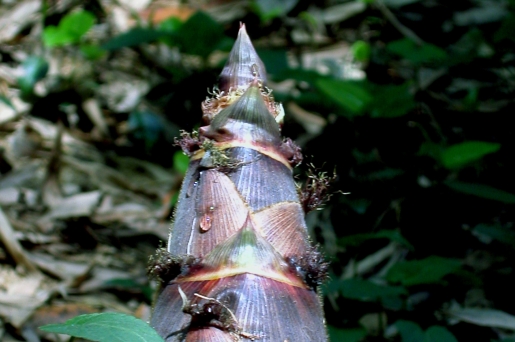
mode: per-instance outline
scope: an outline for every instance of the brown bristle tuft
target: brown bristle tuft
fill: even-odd
[[[200,149],[201,143],[198,137],[198,133],[194,131],[195,132],[191,133],[184,131],[180,131],[181,136],[180,138],[176,138],[174,139],[174,143],[176,146],[180,146],[182,150],[187,156],[191,156],[194,152]]]
[[[318,246],[310,246],[307,250],[305,254],[298,256],[292,256],[285,258],[291,270],[298,274],[310,288],[315,289],[323,283],[328,277],[327,271],[330,264],[324,260],[322,253],[318,250]]]
[[[158,248],[155,255],[150,257],[149,263],[147,270],[148,275],[153,279],[159,280],[162,284],[166,284],[178,277],[179,275],[183,275],[189,273],[193,269],[200,265],[200,259],[189,255],[181,256],[175,256],[170,253],[164,248]]]
[[[337,176],[335,172],[330,176],[325,172],[317,172],[317,169],[311,164],[309,164],[308,175],[308,179],[302,190],[300,198],[304,211],[306,214],[311,211],[319,209],[330,199],[333,194],[329,192],[332,183],[336,182]]]

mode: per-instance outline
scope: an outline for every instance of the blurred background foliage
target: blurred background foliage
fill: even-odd
[[[23,27],[0,46],[1,64],[17,70],[15,80],[0,80],[0,104],[18,113],[61,124],[106,153],[137,158],[183,173],[188,162],[173,142],[182,128],[188,131],[200,127],[200,104],[215,83],[242,21],[267,67],[275,98],[283,103],[287,114],[282,134],[295,140],[303,149],[305,161],[296,171],[299,183],[304,180],[310,163],[319,171],[337,174],[334,193],[324,208],[306,216],[314,241],[319,242],[331,263],[330,280],[322,287],[331,341],[441,341],[515,341],[515,238],[514,125],[510,121],[515,109],[515,0],[395,0],[313,1],[297,0],[213,1],[158,2],[132,8],[124,1],[124,8],[130,8],[129,24],[114,26],[116,12],[109,12],[104,1],[92,0],[57,8],[60,1],[45,1],[38,9],[42,20],[33,27]],[[93,97],[101,118],[93,116],[83,103]],[[0,167],[2,175],[8,174],[13,166],[5,159]],[[179,181],[171,193],[170,214]],[[23,36],[33,36],[30,44],[23,41]],[[0,6],[12,10],[13,2]],[[12,53],[21,43],[22,53]]]

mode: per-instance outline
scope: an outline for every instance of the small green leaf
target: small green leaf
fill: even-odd
[[[161,22],[158,27],[160,31],[171,33],[177,32],[182,25],[182,21],[179,18],[175,17],[169,17]]]
[[[439,326],[430,326],[426,331],[424,335],[424,342],[458,342],[454,335],[450,332],[445,327]]]
[[[447,57],[447,53],[442,49],[437,46],[430,44],[425,44],[419,45],[407,38],[406,38],[391,42],[387,46],[387,50],[404,58],[412,62],[417,65],[419,64],[426,63],[443,60]]]
[[[22,91],[25,95],[32,93],[35,83],[44,78],[48,71],[49,67],[48,62],[44,59],[40,57],[36,56],[30,56],[22,63],[23,75],[18,78],[18,83]]]
[[[160,38],[165,36],[169,34],[169,33],[152,28],[136,27],[115,37],[114,37],[102,45],[102,48],[109,51],[117,50],[126,47],[131,47],[139,45],[146,43],[150,43],[156,41]]]
[[[95,16],[91,13],[87,11],[78,11],[67,15],[60,21],[59,25],[59,29],[69,33],[77,42],[94,24],[95,20]]]
[[[370,57],[371,49],[370,45],[369,43],[364,41],[358,40],[352,44],[351,49],[352,52],[355,60],[362,62],[368,61]]]
[[[67,15],[61,20],[58,26],[49,26],[44,29],[43,34],[43,40],[45,45],[50,47],[57,46],[61,46],[79,42],[82,37],[94,24],[95,20],[95,16],[91,13],[87,11],[78,11]]]
[[[189,164],[189,158],[182,151],[178,151],[174,153],[173,160],[173,166],[176,171],[182,174],[185,174],[188,168]]]
[[[441,155],[442,164],[449,169],[454,169],[459,168],[469,163],[477,160],[488,154],[493,153],[499,150],[501,146],[500,144],[480,141],[467,141],[462,143],[453,145],[444,150]]]
[[[499,201],[508,204],[515,204],[515,194],[509,193],[499,189],[482,184],[461,182],[459,181],[448,181],[443,183],[454,190],[467,194],[476,196],[487,199]]]
[[[434,283],[441,281],[443,277],[456,271],[460,268],[461,262],[456,259],[444,258],[437,256],[431,256],[427,258],[420,260],[406,261],[395,264],[388,272],[386,276],[387,281],[398,282],[406,286]]]
[[[343,341],[348,342],[357,342],[362,340],[367,334],[366,330],[362,327],[352,328],[343,328],[345,329],[337,328],[332,326],[328,326],[329,338],[330,336],[330,341],[335,342],[339,342]]]
[[[49,26],[44,29],[43,34],[43,40],[44,44],[48,47],[63,46],[74,42],[74,37],[66,31],[62,30],[55,26]]]
[[[417,323],[410,321],[403,320],[399,320],[395,322],[395,326],[399,332],[401,336],[402,342],[420,342],[424,340],[424,332]]]
[[[128,341],[135,342],[163,342],[163,339],[148,324],[141,320],[129,315],[117,313],[99,313],[97,314],[90,314],[78,316],[69,320],[62,324],[48,324],[39,328],[44,331],[73,336],[101,342],[124,342]]]
[[[183,23],[179,18],[175,17],[170,17],[160,23],[158,27],[159,31],[163,32],[163,36],[160,37],[159,40],[170,46],[174,46],[177,40],[176,35]]]
[[[367,106],[373,99],[372,95],[366,90],[364,83],[352,81],[348,81],[329,79],[317,79],[316,85],[320,92],[342,108],[348,111],[351,116],[362,115]]]

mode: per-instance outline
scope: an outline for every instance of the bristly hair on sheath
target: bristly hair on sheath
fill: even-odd
[[[325,261],[323,255],[319,250],[319,246],[310,246],[303,255],[287,257],[286,260],[291,270],[297,273],[297,275],[301,277],[308,286],[314,290],[323,283],[327,279],[328,275],[327,271],[329,267],[329,263]]]
[[[150,257],[147,269],[147,273],[151,279],[159,280],[162,284],[166,284],[180,275],[186,274],[199,265],[201,260],[190,255],[175,256],[170,253],[164,248],[158,248],[153,256]]]
[[[182,150],[187,156],[191,157],[193,153],[197,150],[199,150],[202,143],[199,138],[197,130],[190,133],[184,130],[180,130],[180,138],[174,138],[174,146],[180,146]]]
[[[321,209],[324,204],[330,199],[333,193],[330,192],[331,184],[335,182],[337,178],[335,171],[331,176],[326,172],[321,172],[312,164],[308,164],[308,174],[307,172],[308,179],[301,191],[300,198],[301,196],[301,203],[306,214],[311,211]]]

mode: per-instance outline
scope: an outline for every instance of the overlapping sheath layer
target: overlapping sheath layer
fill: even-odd
[[[303,277],[309,270],[303,270],[302,264],[292,265],[291,260],[309,260],[310,243],[288,156],[284,151],[288,149],[280,136],[280,125],[276,122],[280,106],[275,104],[264,86],[265,70],[242,25],[236,42],[221,76],[221,93],[202,108],[209,108],[209,115],[205,114],[206,125],[200,129],[190,153],[191,161],[182,186],[168,245],[169,254],[180,256],[191,255],[197,260],[194,267],[185,267],[183,272],[162,286],[155,303],[151,323],[166,341],[251,341],[327,341],[321,302],[316,290]]]

